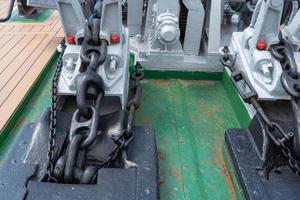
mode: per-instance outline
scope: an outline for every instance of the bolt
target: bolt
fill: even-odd
[[[145,170],[150,171],[150,167],[145,167]]]
[[[112,56],[109,67],[109,72],[111,73],[115,73],[117,69],[117,59],[113,57]]]
[[[145,192],[146,195],[149,195],[150,193],[150,189],[146,189]]]
[[[136,36],[136,40],[140,43],[144,42],[143,41],[143,38],[141,34],[137,34]]]
[[[270,70],[270,69],[272,66],[272,64],[270,63],[265,63],[261,65],[262,69],[262,71],[264,75],[269,77],[271,75]]]
[[[271,69],[273,68],[273,64],[270,62],[265,62],[267,63],[262,63],[261,66],[262,74],[265,76],[264,81],[266,84],[270,84],[272,82],[271,75]]]
[[[73,71],[74,69],[74,59],[70,57],[70,58],[67,59],[66,68],[68,71]]]

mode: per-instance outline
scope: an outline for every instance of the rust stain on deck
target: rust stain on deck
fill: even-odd
[[[216,117],[218,117],[220,112],[219,106],[218,108],[217,106],[209,107],[209,106],[205,101],[199,100],[197,103],[197,104],[200,109],[200,110],[204,112],[205,116],[207,116],[207,118]]]
[[[158,159],[161,160],[165,160],[164,157],[163,153],[160,151],[158,151]]]
[[[179,186],[182,191],[184,186],[184,185],[182,177],[181,170],[179,168],[175,168],[171,166],[170,171],[170,175],[175,179]]]
[[[160,86],[161,87],[168,88],[169,86],[168,82],[166,80],[156,79],[157,80],[153,80],[154,84]]]
[[[178,81],[181,85],[186,86],[194,85],[198,87],[201,86],[199,87],[204,86],[214,86],[216,83],[216,81],[206,80],[188,80],[178,79]]]
[[[232,180],[230,174],[227,169],[222,155],[222,148],[218,148],[216,157],[211,158],[211,162],[216,168],[220,169],[219,174],[224,177],[229,190],[233,195],[233,200],[236,200],[237,198],[235,194],[236,194],[235,188],[234,188]]]

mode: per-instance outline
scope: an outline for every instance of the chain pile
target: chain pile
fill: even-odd
[[[50,132],[48,158],[47,176],[48,181],[53,181],[58,182],[62,180],[67,183],[74,183],[74,181],[85,184],[93,182],[98,169],[93,166],[87,166],[83,171],[83,163],[81,163],[80,167],[77,167],[78,163],[77,158],[81,152],[85,152],[92,143],[94,143],[98,133],[99,116],[101,99],[104,95],[104,83],[101,76],[96,71],[97,67],[103,64],[106,59],[107,53],[107,41],[99,39],[101,16],[102,2],[97,0],[92,13],[88,20],[84,34],[84,39],[82,45],[81,58],[83,63],[86,67],[85,71],[76,77],[76,94],[77,110],[74,112],[70,129],[68,140],[68,147],[66,151],[66,154],[59,157],[54,166],[54,156],[56,125],[56,119],[57,87],[58,81],[62,66],[62,60],[60,56],[57,70],[53,80],[53,93],[51,114],[50,121]],[[62,57],[64,52],[60,53]]]
[[[296,160],[293,156],[293,154],[289,145],[293,140],[295,136],[293,133],[286,133],[283,129],[279,124],[274,122],[269,118],[260,105],[258,101],[258,96],[255,90],[249,81],[246,77],[242,71],[238,71],[234,68],[236,60],[235,56],[231,55],[228,47],[224,47],[221,52],[220,62],[231,71],[231,78],[242,99],[247,103],[251,104],[255,109],[260,118],[265,126],[265,130],[269,137],[276,146],[281,149],[282,153],[288,161],[289,167],[294,173],[300,176],[300,168]],[[291,53],[286,51],[285,55],[281,54],[277,51],[276,52],[273,50],[276,54],[281,56],[280,58],[284,59],[290,57]],[[241,81],[244,82],[247,88],[247,93],[243,92],[246,91],[239,87],[237,83]],[[282,49],[280,48],[276,48],[276,50]],[[290,66],[290,64],[286,64],[286,66]],[[285,67],[289,69],[289,67]]]
[[[98,170],[102,168],[107,167],[121,154],[124,164],[127,160],[125,150],[134,137],[133,127],[135,112],[140,105],[141,101],[142,90],[140,82],[144,77],[140,64],[136,64],[136,68],[131,77],[134,82],[134,86],[131,89],[132,96],[128,102],[127,107],[129,111],[127,124],[125,129],[117,136],[110,138],[102,133],[98,128],[100,123],[100,109],[101,101],[105,94],[105,88],[103,79],[97,72],[97,68],[103,64],[107,58],[107,50],[108,42],[100,37],[100,29],[102,6],[102,1],[98,0],[95,4],[90,16],[87,21],[84,34],[84,38],[81,45],[81,51],[80,55],[83,65],[83,71],[77,76],[75,81],[76,89],[76,102],[77,108],[73,114],[70,129],[67,140],[67,148],[61,152],[59,156],[55,155],[55,147],[57,119],[57,103],[58,99],[57,95],[58,91],[57,87],[63,64],[62,56],[63,56],[66,46],[62,43],[62,50],[53,79],[52,100],[52,104],[50,118],[50,126],[48,152],[48,160],[46,176],[46,181],[52,182],[90,184],[95,182]],[[100,159],[94,158],[87,158],[87,153],[97,146],[97,141],[104,139],[111,150]]]

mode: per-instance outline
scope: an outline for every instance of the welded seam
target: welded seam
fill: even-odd
[[[186,200],[186,195],[185,190],[186,192],[184,181],[182,160],[182,156],[181,154],[179,142],[178,128],[177,124],[178,125],[176,114],[175,103],[174,99],[175,97],[172,91],[171,85],[170,87],[169,85],[168,89],[170,93],[171,99],[172,109],[175,116],[174,118],[175,122],[175,128],[177,139],[177,144],[179,156],[180,164],[181,173],[179,174],[181,174],[181,178],[183,179],[182,183],[184,199]],[[177,81],[176,84],[177,86]]]
[[[197,184],[199,184],[199,188],[200,188],[199,192],[200,194],[199,199],[200,197],[202,198],[207,196],[204,190],[200,187],[201,178],[199,174],[201,173],[200,168],[200,163],[198,151],[195,137],[194,133],[195,134],[193,130],[197,130],[193,125],[190,127],[185,127],[188,131],[191,134],[187,135],[190,137],[190,143],[192,147],[191,147],[193,150],[193,161],[197,166],[195,170],[196,174],[195,175],[197,179]],[[180,87],[181,94],[183,94],[183,98],[184,104],[183,102],[183,107],[185,107],[186,113],[186,115],[187,117],[192,116],[188,108],[187,97],[190,96],[186,94],[186,90],[182,89],[182,87]]]

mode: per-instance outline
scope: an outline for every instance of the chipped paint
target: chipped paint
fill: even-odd
[[[165,200],[222,199],[236,199],[235,193],[237,189],[234,189],[232,182],[219,149],[224,143],[224,130],[231,127],[239,127],[239,122],[221,82],[217,81],[156,80],[146,80],[143,81],[144,92],[142,105],[136,116],[136,125],[150,125],[155,128],[158,148],[160,193],[161,199]],[[25,122],[32,121],[36,119],[42,109],[49,105],[49,80],[45,80],[39,90],[37,95],[30,103],[25,110],[19,127]],[[20,129],[17,128],[12,135],[14,135]]]
[[[159,151],[158,152],[160,179],[160,189],[161,199],[173,200],[180,199],[188,200],[192,199],[236,199],[235,191],[231,179],[223,161],[220,149],[224,143],[224,134],[226,129],[232,127],[239,127],[239,123],[232,108],[229,100],[221,82],[215,81],[207,81],[167,80],[144,80],[143,84],[144,88],[144,100],[141,108],[138,112],[137,119],[137,124],[144,125],[143,118],[147,118],[148,124],[152,126],[156,129],[156,134]]]

